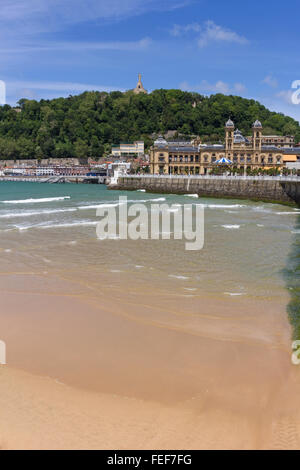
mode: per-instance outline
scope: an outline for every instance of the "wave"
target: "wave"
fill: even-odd
[[[168,277],[177,279],[182,280],[188,280],[189,278],[189,277],[177,275],[169,275]]]
[[[101,204],[93,205],[79,206],[78,209],[81,210],[86,210],[102,208],[118,207],[120,205],[125,203],[116,203],[108,204],[110,203],[103,204],[99,203]]]
[[[36,226],[38,228],[44,229],[63,228],[67,228],[85,226],[96,226],[98,223],[98,221],[80,221],[78,222],[74,222],[57,224],[53,224]]]
[[[45,224],[36,224],[32,225],[22,226],[15,225],[14,227],[18,229],[19,231],[23,231],[31,229],[45,229],[68,228],[84,226],[96,226],[98,223],[98,221],[80,221],[76,222],[63,223]]]
[[[293,216],[297,215],[297,212],[293,211],[294,212],[290,212],[286,211],[287,212],[276,212],[276,215],[295,215]]]
[[[228,229],[240,229],[241,226],[239,225],[222,225],[223,228]]]
[[[161,198],[157,198],[151,199],[141,201],[137,200],[133,202],[136,202],[161,202],[166,201],[166,198],[162,197]]]
[[[244,293],[238,293],[224,292],[225,295],[234,296],[242,296],[246,294]]]
[[[237,204],[231,204],[233,205],[226,204],[228,205],[220,204],[204,204],[202,205],[206,208],[213,209],[232,209],[243,208],[247,207],[245,205]]]
[[[60,197],[44,198],[34,199],[34,198],[18,200],[14,200],[0,201],[1,203],[8,204],[26,204],[37,203],[50,202],[59,201],[63,200],[70,199],[70,196],[64,196]]]
[[[183,196],[188,197],[195,198],[199,198],[199,195],[197,194],[186,194]]]
[[[1,219],[10,218],[24,217],[28,217],[36,215],[45,215],[52,214],[69,212],[73,212],[77,210],[78,209],[73,209],[69,208],[71,209],[50,210],[46,210],[27,212],[14,212],[6,214],[1,214],[0,217]]]

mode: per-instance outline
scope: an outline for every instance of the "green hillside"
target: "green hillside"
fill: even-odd
[[[235,96],[227,96],[220,94],[205,97],[196,93],[185,92],[178,90],[156,90],[148,95],[135,95],[130,91],[125,93],[117,92],[108,93],[100,92],[86,92],[80,95],[57,99],[36,101],[22,99],[19,103],[22,112],[17,112],[8,105],[0,107],[0,159],[56,157],[77,157],[82,158],[88,156],[97,158],[110,150],[110,144],[144,139],[147,147],[152,144],[152,134],[164,133],[169,130],[176,130],[179,134],[187,136],[198,135],[205,141],[217,142],[224,139],[224,123],[230,117],[245,135],[251,134],[251,125],[257,118],[262,122],[265,134],[295,135],[298,142],[300,138],[300,127],[298,122],[289,117],[270,111],[258,102]]]

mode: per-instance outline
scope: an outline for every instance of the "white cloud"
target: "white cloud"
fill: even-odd
[[[10,31],[16,34],[20,32],[34,33],[44,31],[54,31],[63,27],[68,24],[79,23],[87,21],[101,19],[113,21],[122,19],[142,14],[148,11],[153,11],[158,10],[162,11],[171,10],[185,6],[190,0],[175,1],[169,0],[83,0],[1,0],[0,17],[0,23],[2,31],[8,32]],[[20,30],[11,31],[12,26],[18,27]]]
[[[203,24],[197,23],[193,23],[185,25],[181,25],[175,24],[170,31],[171,35],[176,37],[181,36],[190,32],[199,33],[197,41],[199,47],[202,48],[207,46],[212,43],[220,43],[225,42],[230,43],[247,44],[249,41],[244,37],[235,32],[216,24],[212,21],[207,21]]]
[[[202,31],[198,40],[198,44],[200,48],[207,46],[211,43],[218,42],[222,42],[243,44],[247,44],[249,41],[244,37],[235,32],[217,25],[212,21],[207,21],[205,24],[204,30]]]
[[[200,24],[196,23],[191,23],[193,24],[182,25],[174,24],[173,28],[169,31],[172,36],[176,37],[180,36],[185,33],[192,31],[193,32],[200,32],[202,28]]]
[[[246,92],[247,90],[246,86],[244,84],[240,83],[236,83],[234,86],[234,91],[238,94],[242,94]]]
[[[278,83],[277,79],[275,79],[271,74],[269,75],[268,75],[264,78],[263,83],[264,83],[271,87],[272,88],[276,88],[278,87]]]
[[[235,83],[232,87],[227,83],[220,80],[215,83],[210,83],[205,80],[203,80],[200,84],[192,86],[188,82],[184,82],[179,85],[180,88],[185,91],[195,91],[206,94],[216,93],[229,94],[242,94],[246,92],[246,86],[241,83]]]
[[[8,91],[11,95],[12,91],[23,91],[25,90],[29,93],[33,93],[38,90],[55,91],[59,91],[71,93],[75,92],[94,91],[104,91],[108,92],[112,91],[119,90],[118,88],[108,86],[87,84],[80,83],[66,82],[58,82],[36,81],[7,81],[6,83]]]
[[[282,90],[276,94],[276,97],[279,98],[285,102],[285,103],[293,105],[291,104],[293,104],[292,100],[292,96],[294,92],[293,90]]]
[[[56,51],[73,51],[104,50],[131,51],[145,50],[152,42],[151,38],[144,38],[137,41],[123,41],[81,42],[51,42],[47,43],[39,42],[38,45],[32,44],[25,44],[13,46],[1,47],[0,45],[0,53],[5,53],[9,54],[16,53],[37,52]]]

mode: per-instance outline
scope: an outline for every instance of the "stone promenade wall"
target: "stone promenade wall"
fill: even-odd
[[[229,198],[239,198],[274,202],[296,204],[300,204],[300,182],[296,182],[273,180],[228,179],[218,178],[195,178],[191,177],[181,178],[174,177],[170,178],[144,177],[122,177],[118,179],[118,184],[110,187],[110,189],[129,190],[145,189],[150,192],[161,193],[188,194],[197,194],[202,197]]]

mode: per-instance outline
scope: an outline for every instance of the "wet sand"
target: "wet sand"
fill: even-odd
[[[85,285],[49,275],[2,273],[1,278],[0,338],[7,343],[7,365],[0,368],[1,393],[0,428],[0,446],[5,449],[85,448],[192,449],[229,449],[300,448],[300,380],[298,368],[291,365],[291,333],[286,314],[287,295],[279,300],[236,297],[185,294],[175,289],[167,294],[165,290],[151,289],[151,285],[134,287],[124,278],[114,290],[107,272],[99,281],[100,291],[88,290]]]

